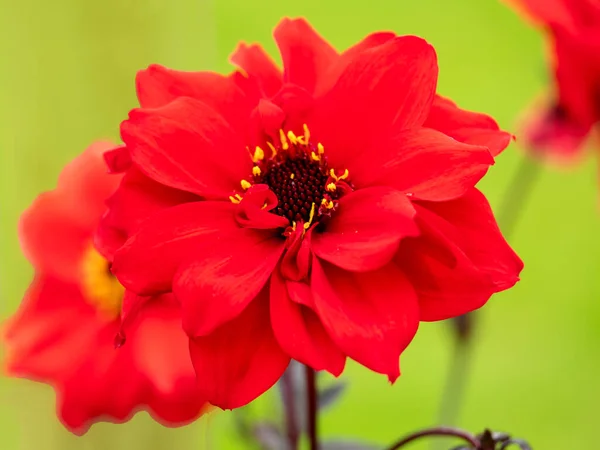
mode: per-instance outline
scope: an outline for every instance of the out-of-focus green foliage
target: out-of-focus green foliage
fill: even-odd
[[[111,0],[100,2],[73,0],[2,2],[0,9],[0,94],[0,315],[3,320],[15,309],[32,273],[20,252],[16,235],[18,215],[40,191],[53,187],[61,167],[95,138],[118,138],[118,123],[135,104],[133,81],[136,70],[154,62],[182,69],[228,70],[227,57],[239,40],[262,42],[272,54],[276,54],[270,32],[282,15],[306,16],[337,48],[345,48],[371,31],[385,29],[426,37],[437,49],[441,66],[439,89],[462,106],[490,113],[505,127],[514,131],[518,116],[532,99],[544,91],[547,78],[541,36],[496,0],[411,0],[358,2],[309,0],[302,1],[180,0],[172,3],[155,0]],[[586,448],[597,431],[597,406],[600,396],[596,375],[600,367],[600,239],[598,232],[596,167],[589,163],[569,171],[543,170],[511,240],[526,263],[523,280],[513,291],[495,297],[483,311],[461,426],[476,430],[486,427],[508,430],[527,439],[538,449]],[[452,346],[445,324],[425,324],[402,360],[403,374],[395,386],[353,364],[346,371],[351,383],[342,401],[322,418],[322,432],[329,436],[353,435],[385,444],[407,431],[432,424]],[[126,426],[98,425],[84,438],[70,437],[55,420],[51,389],[28,382],[4,379],[0,381],[0,446],[9,450],[129,449],[241,449],[231,437],[230,413],[215,414],[197,424],[178,430],[163,429],[142,415]],[[504,153],[481,186],[497,207],[522,157],[516,144]]]

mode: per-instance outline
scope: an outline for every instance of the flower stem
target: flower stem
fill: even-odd
[[[294,378],[292,373],[288,371],[285,372],[282,378],[285,412],[286,427],[289,446],[289,450],[297,450],[298,446],[299,434],[297,424],[297,416],[296,418],[297,406],[295,400],[296,398],[294,386]]]
[[[473,342],[473,330],[462,332],[458,331],[454,354],[450,364],[439,410],[438,424],[451,426],[457,423],[471,364],[471,358]],[[523,157],[520,162],[511,180],[500,205],[497,220],[500,228],[506,238],[511,236],[530,194],[532,193],[535,182],[539,177],[541,165],[537,162],[532,162],[529,158]],[[467,321],[469,328],[475,327],[478,316],[474,311],[459,320]],[[461,326],[453,319],[453,325]]]
[[[471,434],[458,429],[447,427],[436,427],[409,434],[411,435],[406,436],[391,446],[386,450],[395,450],[399,449],[407,444],[424,437],[455,437],[463,440],[475,449],[479,448],[479,442],[477,438]]]
[[[306,376],[307,407],[308,420],[307,421],[308,426],[307,427],[309,441],[310,447],[309,445],[310,450],[319,450],[317,427],[317,399],[316,376],[315,372],[311,367],[305,366]]]

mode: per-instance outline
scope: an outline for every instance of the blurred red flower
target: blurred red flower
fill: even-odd
[[[107,175],[102,152],[115,145],[97,142],[63,169],[55,190],[40,195],[22,217],[19,230],[23,249],[35,268],[35,277],[18,311],[6,324],[3,337],[7,351],[6,368],[9,375],[27,378],[51,384],[57,392],[60,419],[68,429],[78,434],[86,432],[90,425],[99,420],[126,421],[139,409],[146,408],[161,423],[173,425],[188,422],[198,417],[204,407],[196,387],[195,377],[188,350],[188,339],[181,329],[181,318],[178,306],[169,295],[151,301],[129,323],[128,345],[115,350],[114,340],[120,326],[119,318],[124,289],[110,271],[109,263],[92,245],[94,231],[105,208],[105,200],[117,187],[120,177]]]
[[[552,97],[533,107],[529,117],[526,121],[523,135],[528,147],[540,156],[566,162],[580,155],[583,144],[600,118],[600,3],[593,0],[508,0],[544,29],[549,44],[550,64],[553,75]]]
[[[225,76],[207,72],[180,72],[153,65],[137,75],[137,90],[141,108],[132,110],[120,129],[125,146],[105,155],[113,172],[126,172],[100,228],[100,247],[114,251],[126,236],[130,238],[115,254],[113,272],[126,287],[142,295],[173,292],[182,308],[184,330],[191,336],[191,353],[201,389],[211,403],[224,408],[239,407],[257,397],[279,379],[291,357],[318,370],[341,374],[347,356],[394,381],[399,375],[399,356],[413,338],[420,321],[444,320],[484,306],[491,294],[513,286],[523,265],[503,239],[485,197],[473,187],[512,138],[489,117],[459,109],[455,104],[436,95],[437,63],[434,49],[420,38],[378,32],[339,54],[303,20],[284,19],[274,32],[283,60],[283,74],[258,45],[240,45],[231,59],[241,70]]]

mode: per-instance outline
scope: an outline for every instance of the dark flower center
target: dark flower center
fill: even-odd
[[[263,178],[263,182],[268,185],[278,198],[278,206],[271,212],[287,218],[292,222],[309,222],[311,218],[311,210],[319,207],[324,196],[327,192],[326,187],[329,176],[324,165],[317,161],[312,161],[303,153],[295,158],[287,158],[282,162],[274,162]]]
[[[320,143],[314,144],[310,142],[310,132],[304,124],[304,135],[296,136],[291,130],[286,134],[280,129],[279,142],[267,142],[268,148],[266,152],[260,147],[256,147],[251,156],[254,164],[250,178],[241,180],[241,188],[245,191],[255,184],[266,184],[278,199],[277,205],[271,212],[288,219],[290,226],[284,231],[284,236],[289,236],[300,223],[305,230],[331,216],[337,207],[339,198],[353,189],[348,179],[349,175],[348,170],[338,171],[328,167],[324,146]],[[234,193],[228,198],[234,203],[240,203],[243,199],[243,193]]]

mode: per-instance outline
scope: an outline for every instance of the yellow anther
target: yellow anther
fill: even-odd
[[[335,183],[329,183],[328,185],[327,183],[326,189],[327,191],[334,192],[336,190],[336,186]]]
[[[293,143],[291,144],[296,144],[298,143],[298,139],[291,129],[287,134],[288,139]]]
[[[314,218],[315,210],[315,203],[313,202],[311,206],[311,209],[308,222],[304,223],[303,227],[304,227],[305,230],[308,230],[310,227]]]
[[[292,223],[292,227],[291,227],[294,232],[296,229],[296,225],[297,227],[296,221],[293,221]]]
[[[335,206],[334,205],[333,201],[326,199],[328,198],[323,198],[321,201],[321,205],[326,207],[327,209],[331,209]]]
[[[315,153],[316,152],[311,152],[311,159],[315,161],[320,161],[320,156]]]
[[[336,182],[340,180],[344,180],[348,178],[349,174],[348,168],[347,170],[346,168],[344,172],[341,176],[337,176],[335,173],[334,169],[332,168],[329,173],[330,175]]]
[[[229,200],[233,203],[235,204],[239,204],[241,200],[237,198],[237,193],[236,196],[229,196]]]
[[[297,136],[296,138],[299,144],[303,145],[307,145],[307,141],[306,141],[304,136]]]
[[[275,147],[271,142],[267,142],[267,144],[269,147],[272,153],[271,157],[275,157],[277,153],[277,149]]]
[[[290,179],[294,180],[293,179],[295,178],[295,174],[293,173],[290,174]]]
[[[308,143],[310,138],[310,132],[308,126],[305,124],[303,124],[304,140],[305,138],[306,143]]]
[[[255,177],[257,177],[261,175],[261,171],[260,167],[256,166],[255,165],[252,169],[252,172]]]
[[[249,189],[252,185],[248,181],[243,179],[242,181],[241,179],[241,187],[245,190]]]
[[[320,155],[324,154],[325,150],[324,151],[324,146],[320,143],[318,143],[317,146],[318,151],[319,155]]]
[[[283,150],[287,150],[289,147],[288,141],[287,140],[285,134],[281,128],[280,130],[280,139],[282,147]]]
[[[257,146],[254,152],[253,158],[252,158],[255,163],[259,162],[263,160],[265,155],[263,149],[258,146]]]

